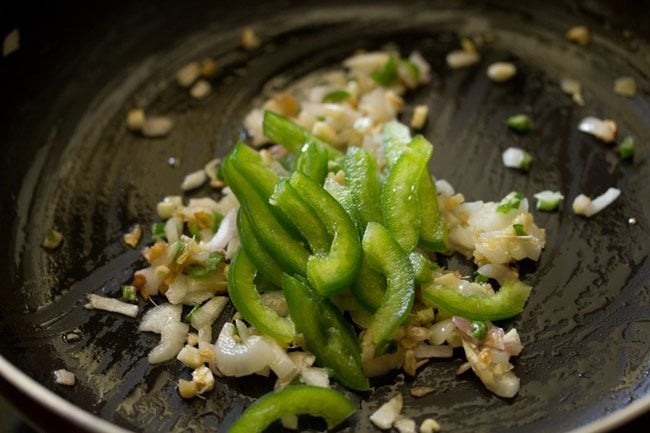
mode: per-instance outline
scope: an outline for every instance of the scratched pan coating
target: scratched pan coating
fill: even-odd
[[[21,26],[22,48],[1,64],[3,100],[0,134],[2,145],[1,228],[0,354],[41,384],[81,408],[119,426],[136,431],[223,431],[251,400],[272,389],[272,381],[260,378],[220,379],[207,398],[184,401],[176,394],[175,381],[190,374],[177,361],[149,367],[146,356],[159,337],[137,332],[138,320],[83,309],[86,293],[114,296],[144,262],[136,251],[123,246],[120,236],[137,222],[146,227],[156,220],[155,205],[165,194],[179,193],[182,177],[216,156],[223,156],[234,139],[241,137],[241,119],[266,90],[279,87],[304,74],[336,66],[356,49],[374,49],[392,41],[405,54],[417,48],[432,65],[432,83],[406,96],[408,107],[425,102],[431,109],[424,133],[436,146],[431,168],[436,177],[448,179],[469,200],[497,200],[514,189],[531,195],[544,189],[561,190],[567,198],[557,213],[535,213],[536,222],[547,230],[547,244],[538,264],[522,266],[523,279],[535,288],[523,314],[502,326],[517,326],[526,350],[513,362],[522,387],[514,400],[492,396],[472,374],[454,375],[463,357],[429,363],[414,379],[397,374],[373,381],[373,391],[363,395],[350,394],[362,410],[340,431],[374,432],[367,416],[398,389],[405,395],[405,414],[419,421],[433,416],[450,432],[496,431],[513,432],[570,431],[649,395],[650,303],[648,251],[650,107],[650,52],[643,24],[650,21],[649,9],[636,10],[626,2],[616,16],[597,2],[572,5],[537,2],[516,8],[506,2],[434,2],[360,5],[349,2],[223,2],[194,1],[175,4],[84,5],[72,12],[52,6],[35,16],[21,9],[15,13]],[[635,135],[639,147],[633,163],[622,163],[615,150],[577,131],[577,123],[586,115],[616,119],[621,136]],[[210,97],[197,102],[174,83],[174,73],[187,62],[206,56],[215,57],[220,66]],[[175,128],[165,139],[147,140],[125,131],[126,110],[135,106],[174,118]],[[481,50],[481,64],[455,72],[446,67],[444,54],[458,47],[458,34],[491,33],[496,40]],[[573,215],[569,203],[581,192],[595,197],[612,185],[624,191],[614,205],[589,220]],[[510,145],[529,149],[535,158],[529,175],[503,168],[501,152]],[[486,78],[486,65],[499,60],[513,61],[520,72],[511,82],[496,85]],[[505,118],[519,112],[531,113],[536,127],[529,135],[517,136],[504,127]],[[265,44],[251,53],[237,48],[239,29],[252,23]],[[558,87],[563,76],[581,80],[586,106],[578,108]],[[613,80],[623,74],[636,77],[640,94],[628,100],[612,93]],[[588,24],[594,35],[588,47],[571,45],[562,36],[574,24]],[[39,244],[50,226],[62,230],[66,241],[54,253],[43,250]],[[77,385],[72,389],[54,385],[51,370],[64,367],[76,372]],[[406,391],[416,385],[433,385],[437,391],[416,401]],[[20,408],[46,429],[49,421],[35,417],[29,406]],[[454,257],[450,264],[468,270],[467,263]],[[81,337],[77,342],[64,339],[70,331]],[[228,310],[214,327],[220,326],[232,310]],[[206,189],[187,196],[214,194]],[[401,118],[409,120],[409,107]]]

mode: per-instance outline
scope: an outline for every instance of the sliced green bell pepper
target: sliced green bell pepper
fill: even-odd
[[[389,168],[395,164],[403,152],[405,147],[411,142],[411,136],[409,127],[397,121],[391,121],[384,124],[383,134],[384,152],[387,162]]]
[[[303,334],[308,349],[315,354],[319,364],[331,370],[334,378],[348,388],[364,391],[369,389],[369,383],[362,369],[360,344],[350,324],[346,322],[339,310],[327,299],[321,299],[305,279],[299,276],[292,277],[285,273],[283,277],[283,288],[291,317],[298,331]]]
[[[386,290],[381,304],[375,313],[367,330],[376,345],[376,354],[381,353],[385,348],[386,343],[400,324],[406,319],[412,307],[415,293],[413,268],[407,255],[385,227],[372,222],[367,225],[362,242],[363,250],[371,267],[380,272],[386,277]]]
[[[307,269],[307,261],[309,257],[309,253],[300,240],[296,239],[290,231],[286,229],[286,225],[281,223],[276,216],[268,203],[235,165],[236,161],[231,158],[229,153],[225,160],[222,170],[224,178],[240,202],[242,211],[246,213],[247,217],[263,246],[277,261],[285,269],[305,276]]]
[[[385,226],[404,251],[411,252],[416,246],[418,242],[422,217],[419,204],[419,194],[420,178],[423,172],[426,172],[427,162],[432,152],[432,145],[423,137],[419,134],[409,144],[390,170],[383,186],[381,198],[384,221]]]
[[[419,235],[419,245],[434,252],[445,252],[448,250],[447,245],[447,226],[446,222],[439,213],[436,188],[434,180],[426,168],[420,177],[419,192],[419,204],[421,216],[421,221]]]
[[[362,261],[355,282],[350,286],[350,290],[355,299],[369,312],[374,313],[381,305],[386,289],[386,280],[384,276],[371,267],[364,251],[362,255]]]
[[[327,296],[342,290],[350,285],[356,276],[361,260],[361,246],[356,228],[344,209],[329,193],[302,172],[294,172],[290,178],[290,183],[301,195],[304,200],[319,216],[332,241],[328,251],[323,254],[314,254],[310,256],[307,265],[307,279],[321,296]],[[301,218],[301,215],[287,215],[290,219]]]
[[[296,154],[300,153],[304,145],[308,143],[313,143],[322,148],[327,152],[329,159],[335,159],[341,157],[342,153],[331,145],[315,136],[286,117],[269,111],[265,111],[263,123],[263,132],[266,137],[272,141],[283,146],[290,152]]]
[[[258,239],[258,235],[249,220],[246,213],[240,209],[237,216],[237,228],[241,245],[247,252],[247,254],[254,265],[271,283],[279,288],[282,284],[282,268],[277,262],[266,250]]]
[[[230,299],[237,310],[243,317],[247,321],[260,331],[284,343],[289,343],[293,340],[295,333],[293,322],[288,318],[282,317],[263,303],[259,292],[254,281],[257,274],[257,270],[244,249],[240,248],[233,259],[228,274],[228,291]]]
[[[356,409],[352,402],[342,394],[331,389],[319,387],[302,385],[295,385],[269,393],[257,400],[247,408],[237,420],[230,426],[229,433],[261,433],[273,422],[286,416],[306,414],[324,418],[328,429],[333,429],[354,413]]]
[[[381,182],[379,170],[374,156],[366,150],[358,147],[350,147],[347,152],[344,161],[345,183],[348,187],[356,200],[357,211],[363,227],[369,222],[383,223],[381,204]]]
[[[472,320],[483,321],[492,321],[510,318],[520,313],[531,292],[531,287],[519,281],[507,282],[493,295],[464,295],[457,288],[444,286],[434,283],[422,288],[423,299],[456,315]]]
[[[417,251],[414,251],[409,254],[409,259],[413,268],[414,274],[414,279],[416,284],[423,284],[431,282],[432,278],[432,264],[430,260],[425,256],[421,253]]]
[[[296,161],[296,170],[303,172],[318,184],[322,185],[328,172],[328,154],[326,149],[314,142],[308,142],[303,147]]]
[[[362,227],[361,221],[357,211],[356,201],[350,190],[345,185],[341,185],[332,178],[328,177],[323,184],[323,188],[338,201],[345,210],[357,229],[357,231],[362,237],[364,227]]]
[[[292,222],[301,234],[308,242],[314,254],[323,254],[328,250],[331,243],[331,238],[321,220],[315,210],[306,203],[301,197],[300,193],[289,183],[288,179],[284,179],[277,184],[273,195],[271,198],[271,203],[279,208]]]

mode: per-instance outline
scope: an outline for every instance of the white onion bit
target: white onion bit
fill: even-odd
[[[612,203],[620,196],[621,192],[618,188],[609,188],[605,193],[592,200],[583,194],[581,194],[574,199],[572,207],[575,213],[581,215],[588,217],[590,217],[603,210]]]
[[[201,245],[202,248],[210,252],[216,252],[224,249],[237,233],[236,223],[237,209],[235,208],[229,210],[221,222],[215,235],[206,243]]]
[[[490,65],[487,70],[487,75],[492,81],[497,82],[504,82],[509,80],[515,76],[517,72],[517,70],[514,64],[507,62],[497,62]]]
[[[136,317],[138,313],[138,306],[136,305],[120,301],[116,299],[101,296],[93,294],[89,294],[87,297],[90,302],[84,306],[87,309],[95,309],[118,313],[131,317]]]
[[[479,54],[476,52],[461,50],[455,50],[446,55],[446,59],[448,66],[453,69],[457,69],[467,67],[479,62],[480,58]]]
[[[74,386],[76,382],[76,378],[74,373],[64,369],[54,370],[53,372],[55,379],[55,383],[68,386]]]
[[[615,140],[617,131],[617,126],[615,122],[607,119],[603,120],[590,116],[582,120],[579,125],[579,130],[586,133],[594,136],[607,143],[611,143]]]
[[[401,412],[403,405],[403,399],[401,394],[397,394],[382,406],[369,417],[370,421],[378,427],[378,428],[386,430],[391,428],[393,424]]]
[[[616,79],[614,85],[614,92],[621,96],[628,97],[632,97],[636,95],[637,91],[637,86],[636,82],[633,77],[621,77]]]
[[[139,331],[144,332],[148,332],[161,333],[164,326],[170,323],[181,321],[182,311],[182,305],[173,305],[169,303],[164,303],[149,310],[145,313],[139,326]]]
[[[197,188],[201,186],[206,181],[208,177],[203,169],[201,169],[186,175],[181,185],[181,189],[184,191],[189,191]]]
[[[416,425],[415,421],[409,418],[400,415],[393,424],[393,427],[398,430],[399,433],[417,433],[416,429]]]

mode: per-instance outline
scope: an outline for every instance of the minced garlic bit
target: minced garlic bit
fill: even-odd
[[[480,55],[476,52],[469,51],[463,50],[456,50],[449,53],[446,57],[446,61],[449,67],[453,69],[457,69],[466,67],[474,64],[480,62]]]
[[[401,394],[397,394],[382,406],[369,417],[371,422],[381,429],[390,429],[402,410],[403,404],[403,399]]]
[[[44,248],[52,250],[57,248],[63,242],[63,237],[62,233],[54,229],[50,229],[43,240],[42,245]]]
[[[147,117],[144,122],[142,126],[142,133],[145,137],[154,138],[162,137],[168,135],[171,131],[173,127],[173,122],[169,117],[161,116],[155,116],[151,117]]]
[[[632,225],[636,225],[637,223],[637,218],[633,217],[630,217],[628,220],[628,224]]]
[[[612,120],[606,119],[602,120],[591,116],[583,118],[578,127],[579,130],[586,133],[594,136],[606,143],[611,143],[616,139],[617,131],[617,124]]]
[[[490,65],[487,70],[487,74],[488,78],[495,82],[504,82],[509,80],[515,76],[517,72],[517,70],[514,64],[507,62],[497,62]]]
[[[429,108],[425,105],[417,105],[414,110],[413,116],[410,123],[411,127],[418,130],[423,128],[427,120],[428,112]]]
[[[417,429],[415,421],[409,418],[400,415],[393,424],[393,427],[398,430],[399,433],[417,433]]]
[[[53,372],[55,379],[55,383],[68,386],[74,386],[76,382],[76,378],[74,373],[64,369],[60,369]]]
[[[629,77],[625,76],[626,77],[621,77],[615,80],[614,87],[614,92],[621,96],[628,97],[632,97],[636,95],[637,91],[637,86],[636,82],[633,77]]]
[[[195,189],[201,186],[206,181],[208,177],[204,170],[201,169],[186,175],[181,185],[181,189],[184,191],[187,191]]]
[[[132,109],[128,111],[126,124],[128,129],[132,131],[141,131],[144,125],[146,119],[144,110],[140,109]]]
[[[93,294],[86,295],[90,303],[85,305],[85,309],[94,309],[117,313],[132,317],[136,317],[139,310],[138,305],[131,304],[117,300],[118,299],[109,298]]]
[[[420,427],[420,432],[423,433],[436,433],[440,431],[441,427],[439,423],[435,420],[431,418],[426,418],[422,423]]]
[[[200,80],[193,85],[190,91],[191,96],[196,99],[203,99],[208,96],[211,92],[211,86],[209,82],[205,80]]]
[[[210,58],[206,58],[201,61],[200,66],[200,73],[202,77],[207,78],[211,78],[217,75],[218,69],[218,65],[215,60]]]
[[[570,95],[575,103],[579,106],[584,106],[585,104],[582,93],[582,87],[580,82],[574,79],[568,78],[564,78],[560,80],[560,86],[562,91],[566,94]]]
[[[419,386],[415,387],[411,387],[409,391],[412,396],[417,398],[425,396],[431,393],[435,390],[433,387],[427,386]]]
[[[136,248],[142,236],[142,228],[139,224],[135,224],[131,230],[123,235],[123,240],[125,244],[132,248]]]
[[[190,381],[182,379],[179,379],[178,384],[178,388],[179,394],[182,398],[189,399],[195,397],[197,394],[197,385],[194,381]]]
[[[240,36],[240,42],[241,46],[247,50],[255,50],[261,46],[261,40],[251,25],[244,27]]]
[[[13,29],[10,33],[6,35],[3,41],[3,45],[2,50],[3,57],[6,57],[20,48],[20,34],[18,29]]]
[[[201,74],[201,67],[198,62],[194,61],[186,65],[179,70],[176,74],[176,78],[177,82],[180,86],[184,88],[188,88],[198,79]]]
[[[590,39],[589,29],[585,26],[576,26],[569,29],[565,35],[567,40],[573,43],[580,45],[587,45]]]
[[[291,430],[298,430],[298,417],[295,415],[288,415],[281,418],[281,423],[283,427],[283,428]]]
[[[574,200],[572,206],[575,213],[579,215],[583,215],[587,217],[590,217],[603,210],[617,199],[620,195],[621,191],[616,188],[609,188],[605,193],[592,200],[587,196],[583,194],[578,195]]]

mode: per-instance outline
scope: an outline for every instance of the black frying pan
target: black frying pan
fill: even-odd
[[[501,399],[489,393],[473,375],[454,376],[461,359],[432,362],[414,380],[399,374],[373,381],[373,393],[353,396],[361,410],[344,431],[374,431],[366,417],[392,392],[423,384],[435,385],[437,392],[419,400],[406,397],[405,414],[420,420],[433,415],[448,432],[493,431],[505,432],[602,431],[649,410],[650,304],[648,249],[650,93],[650,9],[642,2],[484,2],[452,1],[405,3],[322,1],[213,2],[198,1],[171,2],[1,6],[2,37],[16,26],[21,34],[21,49],[0,62],[0,141],[2,148],[0,258],[0,381],[5,394],[44,430],[118,431],[107,423],[138,431],[223,431],[252,400],[271,389],[272,381],[219,379],[215,391],[204,400],[183,401],[176,393],[175,380],[186,373],[176,362],[150,367],[145,355],[156,343],[156,337],[136,332],[138,321],[83,309],[85,293],[114,295],[143,262],[138,253],[122,245],[121,234],[136,222],[147,225],[155,220],[155,203],[166,194],[178,192],[183,175],[224,152],[241,133],[241,121],[270,78],[278,77],[278,86],[311,71],[335,65],[357,48],[373,49],[394,41],[406,52],[418,48],[433,65],[432,85],[409,95],[408,102],[429,104],[432,113],[425,133],[437,145],[431,171],[451,181],[470,200],[499,198],[514,189],[531,195],[543,189],[560,188],[568,198],[559,213],[535,214],[539,224],[547,229],[548,241],[538,266],[523,266],[524,279],[536,287],[524,313],[515,320],[526,348],[515,364],[523,385],[516,399]],[[616,119],[622,135],[634,134],[639,147],[634,163],[622,163],[613,149],[577,131],[578,120],[589,114]],[[223,67],[213,82],[214,94],[198,103],[173,83],[177,68],[201,56],[214,56]],[[168,138],[147,141],[125,131],[125,111],[137,105],[174,118],[177,126]],[[497,40],[483,51],[482,65],[459,71],[447,69],[444,54],[458,47],[457,33],[492,32]],[[611,185],[623,189],[622,197],[610,208],[589,220],[572,215],[569,203],[578,194],[598,195]],[[533,150],[537,158],[529,176],[504,169],[499,159],[503,148],[517,144]],[[496,60],[513,60],[521,72],[512,82],[497,86],[485,77],[485,66]],[[523,110],[532,113],[537,125],[533,134],[518,138],[504,128],[505,117]],[[565,75],[582,80],[587,107],[577,108],[556,84]],[[252,23],[264,40],[263,48],[252,53],[235,48],[241,26]],[[614,95],[611,83],[621,75],[634,75],[641,88],[633,100]],[[562,35],[576,23],[590,26],[594,38],[588,47],[571,46]],[[54,252],[45,252],[39,244],[51,225],[65,233],[64,245]],[[79,383],[72,389],[53,384],[52,370],[65,367],[75,372]],[[73,343],[63,337],[72,331],[82,338]],[[180,162],[174,167],[167,163],[171,155]],[[465,269],[466,264],[455,258],[452,264]]]

